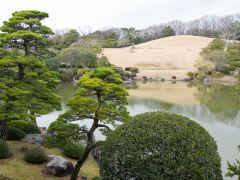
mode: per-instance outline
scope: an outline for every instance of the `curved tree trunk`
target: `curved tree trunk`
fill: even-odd
[[[82,156],[77,162],[71,175],[71,176],[70,180],[77,180],[78,176],[78,174],[81,168],[87,159],[91,151],[91,148],[86,147],[86,148],[83,155]]]
[[[7,133],[8,129],[7,122],[6,120],[0,120],[0,140],[6,141],[7,137]]]

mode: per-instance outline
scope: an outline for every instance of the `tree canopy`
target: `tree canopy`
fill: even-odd
[[[127,104],[127,100],[126,96],[129,95],[122,85],[123,81],[120,76],[116,71],[111,68],[107,67],[99,67],[87,73],[80,78],[79,83],[79,88],[76,93],[74,97],[68,101],[68,106],[71,108],[65,113],[59,117],[58,121],[63,121],[67,123],[80,120],[88,120],[93,122],[90,128],[86,130],[83,125],[82,130],[87,136],[87,144],[82,157],[78,160],[74,171],[72,175],[72,180],[75,180],[80,169],[83,164],[86,160],[91,150],[95,147],[100,145],[99,143],[94,141],[93,135],[96,129],[102,129],[109,130],[108,124],[115,124],[116,121],[124,121],[129,118],[127,110],[125,106]]]
[[[36,116],[48,113],[56,109],[60,109],[60,98],[54,91],[56,86],[59,82],[57,73],[47,69],[45,63],[39,58],[55,54],[48,49],[52,43],[47,38],[52,34],[53,34],[51,29],[41,24],[41,20],[45,19],[48,15],[47,13],[29,10],[30,11],[20,11],[13,13],[11,18],[7,21],[6,20],[0,29],[3,33],[0,34],[0,45],[1,49],[0,54],[0,85],[1,89],[0,104],[1,108],[0,113],[0,120],[4,120],[8,121],[13,120],[35,120]]]

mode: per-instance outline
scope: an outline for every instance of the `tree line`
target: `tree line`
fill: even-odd
[[[112,28],[101,30],[94,31],[89,27],[78,27],[75,31],[79,32],[79,37],[78,42],[85,41],[87,37],[89,42],[98,42],[101,47],[106,48],[120,47],[124,47],[149,41],[165,37],[177,35],[188,35],[201,36],[215,38],[222,38],[228,40],[238,40],[240,37],[240,14],[233,14],[235,15],[220,16],[210,15],[199,18],[188,22],[184,22],[179,20],[174,20],[169,22],[156,25],[153,25],[143,29],[137,29],[133,27],[127,28]],[[56,37],[63,36],[67,33],[73,30],[59,30],[55,32],[57,33]]]

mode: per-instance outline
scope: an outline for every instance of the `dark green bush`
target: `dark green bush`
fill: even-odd
[[[218,71],[223,74],[229,75],[231,71],[234,71],[236,69],[234,67],[228,66],[225,66],[221,67]]]
[[[125,67],[125,71],[130,71],[131,67]]]
[[[22,130],[15,127],[10,127],[8,128],[8,132],[7,139],[10,140],[19,140],[24,138],[25,136],[25,132]]]
[[[10,153],[9,150],[7,143],[4,141],[0,140],[0,159],[3,159],[8,158]]]
[[[109,134],[104,144],[101,149],[100,166],[100,173],[104,180],[119,179],[146,179],[156,180],[167,179],[176,179],[180,180],[187,179],[194,179],[198,180],[203,179],[220,180],[222,179],[220,158],[217,149],[216,143],[206,130],[197,123],[186,117],[172,113],[160,112],[152,112],[135,116],[132,120],[128,121]]]
[[[62,68],[67,68],[67,65],[65,63],[61,63],[59,67]]]
[[[138,68],[134,67],[131,67],[130,70],[130,72],[137,73],[139,72]]]
[[[50,148],[57,147],[61,148],[66,145],[67,142],[74,141],[82,140],[83,137],[81,131],[82,133],[82,129],[76,124],[68,123],[60,119],[63,118],[64,120],[64,115],[60,116],[59,116],[58,120],[51,123],[47,131],[49,135],[45,141],[43,143],[45,147]]]
[[[28,149],[25,153],[25,161],[29,163],[36,164],[41,164],[47,161],[47,159],[48,159],[46,154],[43,149],[39,147],[35,147],[35,148]]]
[[[79,159],[82,155],[84,150],[84,146],[82,145],[83,144],[70,142],[68,143],[63,147],[63,151],[64,155],[65,155],[70,158],[75,159]]]
[[[14,127],[20,129],[26,133],[24,134],[39,134],[40,132],[40,131],[36,124],[33,123],[29,121],[21,120],[14,120],[12,121],[11,121],[7,124],[11,127]]]

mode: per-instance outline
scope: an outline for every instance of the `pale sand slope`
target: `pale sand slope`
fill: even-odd
[[[199,60],[203,60],[199,53],[201,52],[202,48],[206,47],[213,39],[204,37],[184,35],[180,36],[176,36],[168,37],[156,40],[141,44],[135,46],[135,50],[131,47],[123,48],[112,48],[104,49],[103,53],[106,55],[111,63],[124,68],[129,66],[130,67],[138,67],[140,70],[139,77],[145,76],[154,78],[155,79],[159,79],[163,78],[167,79],[171,79],[172,76],[176,76],[178,80],[179,79],[184,79],[188,71],[194,71],[194,64]]]

